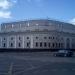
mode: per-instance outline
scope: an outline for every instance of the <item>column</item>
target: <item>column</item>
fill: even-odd
[[[31,48],[33,48],[33,35],[31,35],[30,47]]]
[[[23,38],[22,42],[23,40],[23,49],[24,47],[24,35]]]
[[[9,48],[9,41],[10,41],[8,36],[7,39],[7,48]]]
[[[15,37],[15,49],[16,47],[16,35]]]

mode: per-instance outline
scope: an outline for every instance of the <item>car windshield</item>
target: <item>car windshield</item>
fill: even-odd
[[[60,50],[57,52],[62,53],[67,53],[69,51],[64,50]]]

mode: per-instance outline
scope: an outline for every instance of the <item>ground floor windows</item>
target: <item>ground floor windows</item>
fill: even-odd
[[[61,42],[54,42],[56,43],[52,42],[36,42],[34,43],[33,44],[33,48],[46,48],[57,49],[61,48],[62,50],[65,46],[65,44]],[[31,42],[30,41],[26,42],[24,40],[24,44],[23,42],[16,42],[15,44],[15,40],[14,42],[8,42],[9,44],[7,46],[7,43],[2,43],[2,47],[3,47],[7,48],[5,47],[16,48],[14,47],[19,48],[23,48],[21,47],[26,48],[31,48]],[[75,44],[72,44],[72,48],[74,45]]]
[[[43,48],[47,47],[48,48],[53,48],[51,49],[55,48],[58,49],[56,48],[63,47],[63,43],[57,43],[45,42],[35,42],[35,47],[41,48],[39,47]]]
[[[47,48],[48,49],[49,48],[49,49],[65,49],[66,48],[66,49],[69,49],[71,47],[71,48],[75,48],[75,42],[74,42],[74,39],[73,40],[69,38],[65,39],[64,41],[61,41],[59,40],[59,41],[58,40],[48,40],[48,39],[51,39],[51,37],[50,36],[46,36],[46,37],[42,36],[43,38],[39,39],[41,37],[35,36],[36,37],[36,39],[34,37],[31,36],[31,37],[24,36],[22,37],[21,35],[20,37],[17,38],[17,37],[16,38],[13,36],[12,37],[8,37],[8,38],[6,36],[7,40],[6,41],[4,41],[5,40],[5,37],[3,41],[3,38],[1,38],[0,42],[1,41],[1,44],[0,47],[2,47],[2,48],[4,47],[4,48],[41,48],[42,49],[42,48],[45,48],[46,49]],[[46,38],[47,37],[47,40],[45,40]],[[53,37],[54,39],[56,38]],[[26,38],[25,40],[24,38]],[[29,39],[28,41],[27,39]],[[37,41],[36,39],[38,39]],[[58,37],[58,38],[60,38]],[[20,38],[18,39],[18,38]],[[21,39],[23,39],[21,40]],[[32,37],[32,38],[31,37]],[[49,37],[49,38],[48,38]]]

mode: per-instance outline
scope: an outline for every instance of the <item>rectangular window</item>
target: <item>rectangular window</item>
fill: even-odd
[[[54,47],[55,46],[53,42],[52,46]]]
[[[42,47],[42,42],[40,42],[40,47]]]
[[[27,47],[29,47],[30,43],[28,41],[27,43]]]
[[[36,47],[38,47],[38,43],[36,41]]]
[[[21,47],[21,43],[18,43],[18,47]]]
[[[21,37],[19,37],[19,40],[21,40]]]
[[[59,44],[59,49],[60,47],[60,42]]]
[[[45,43],[44,41],[44,47],[48,46],[47,45],[46,41]]]
[[[50,48],[50,43],[48,44],[49,46]]]
[[[13,47],[13,43],[11,43],[10,46]]]

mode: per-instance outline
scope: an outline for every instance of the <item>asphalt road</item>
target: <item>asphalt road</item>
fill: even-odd
[[[0,75],[75,75],[75,57],[68,58],[66,57],[67,58],[61,57],[56,57],[50,56],[46,54],[44,55],[45,54],[41,54],[37,53],[39,54],[33,53],[32,55],[31,52],[29,56],[29,54],[22,54],[8,53],[4,53],[0,54]]]

